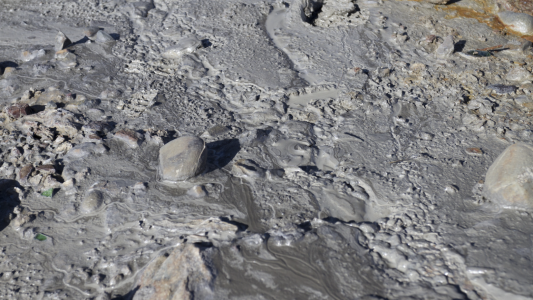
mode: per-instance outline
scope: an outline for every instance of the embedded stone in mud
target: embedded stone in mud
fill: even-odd
[[[265,175],[265,170],[258,165],[258,164],[251,160],[247,159],[238,159],[234,164],[232,170],[233,174],[238,177],[259,178],[263,178]]]
[[[484,190],[485,195],[490,199],[504,206],[528,208],[533,207],[533,147],[529,145],[521,143],[517,143],[508,147],[492,164],[486,174]]]
[[[498,13],[498,17],[503,24],[508,28],[513,31],[520,34],[527,35],[533,35],[533,16],[523,13],[518,13],[506,11]]]
[[[204,299],[209,296],[213,296],[210,284],[213,279],[213,276],[204,261],[201,248],[191,244],[178,247],[168,255],[162,255],[151,262],[144,270],[137,284],[137,289],[132,300],[143,299],[191,299],[193,295],[197,298]]]
[[[171,181],[179,181],[186,180],[199,174],[205,169],[207,162],[207,151],[205,143],[201,138],[193,136],[185,136],[174,140],[163,146],[160,150],[160,154],[159,158],[160,164],[160,174],[162,180]]]
[[[445,38],[443,42],[436,50],[435,54],[437,58],[446,58],[452,55],[453,54],[455,45],[454,46],[453,36],[450,35]]]
[[[103,203],[103,193],[97,190],[92,190],[88,192],[80,206],[80,210],[85,213],[89,213],[99,209]]]

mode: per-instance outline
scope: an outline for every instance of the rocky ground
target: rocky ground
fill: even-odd
[[[533,299],[533,216],[533,131],[532,16],[529,2],[462,0],[458,1],[304,0],[155,0],[146,3],[124,0],[44,1],[6,0],[0,4],[0,221],[0,298],[17,299]]]

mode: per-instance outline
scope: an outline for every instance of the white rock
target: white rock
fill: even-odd
[[[453,54],[454,52],[454,44],[453,37],[449,34],[444,40],[442,44],[440,44],[436,50],[435,54],[437,58],[446,58]]]
[[[186,180],[199,174],[205,169],[207,162],[207,151],[205,143],[201,138],[193,136],[185,136],[174,140],[163,146],[160,150],[159,160],[160,162],[160,175],[162,180],[169,181],[181,181]]]
[[[102,44],[110,43],[115,41],[115,39],[110,35],[104,31],[103,30],[99,30],[96,34],[95,39],[96,42]]]
[[[533,35],[533,16],[523,13],[517,13],[508,11],[504,11],[497,14],[501,22],[509,29],[517,33],[525,35]]]
[[[179,40],[176,45],[168,49],[163,52],[162,57],[169,59],[177,59],[188,53],[192,53],[202,46],[201,41],[197,38],[193,36]]]
[[[516,67],[512,69],[511,69],[506,76],[506,79],[513,82],[520,82],[529,81],[533,79],[533,75],[523,67]]]
[[[508,147],[492,164],[486,174],[484,189],[485,196],[495,202],[505,207],[533,208],[533,146],[521,143],[517,143]]]

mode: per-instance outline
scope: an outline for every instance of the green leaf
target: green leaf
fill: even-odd
[[[40,241],[44,241],[48,238],[46,236],[40,233],[36,235],[35,238],[36,239]]]
[[[47,197],[52,197],[53,195],[53,188],[51,188],[47,190],[42,192],[41,195]]]

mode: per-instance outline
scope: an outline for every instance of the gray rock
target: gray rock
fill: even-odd
[[[499,155],[490,167],[486,174],[484,189],[485,196],[497,203],[505,207],[533,208],[533,147],[530,145],[519,143],[510,146]]]
[[[91,27],[86,28],[83,32],[87,38],[91,39],[89,40],[95,40],[96,38],[96,36],[97,32],[101,29],[98,27],[93,26]]]
[[[115,39],[110,35],[104,31],[103,30],[99,30],[96,34],[95,40],[97,43],[104,44],[110,43],[115,41]]]
[[[437,47],[435,54],[437,58],[446,58],[453,54],[454,50],[454,44],[453,37],[449,34],[444,40],[442,44]]]
[[[160,171],[161,179],[167,181],[179,181],[186,180],[199,174],[205,169],[207,162],[207,151],[205,143],[201,138],[192,136],[185,136],[174,140],[163,146],[160,150],[159,160],[160,162]]]
[[[63,32],[59,31],[55,38],[55,42],[54,46],[56,51],[58,51],[62,50],[72,44],[71,40],[66,36]]]

